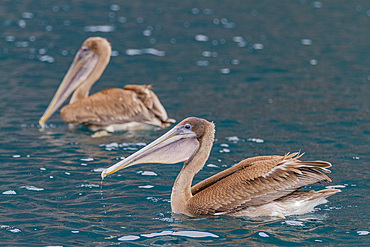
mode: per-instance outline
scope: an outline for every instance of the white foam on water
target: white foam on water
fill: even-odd
[[[259,232],[259,234],[258,232],[259,236],[264,237],[269,237],[269,235],[264,232]]]
[[[286,220],[280,224],[285,224],[293,226],[305,226],[304,222],[300,221],[292,220]]]
[[[126,51],[126,55],[132,56],[137,55],[149,54],[157,56],[165,56],[165,52],[164,51],[160,51],[156,49],[152,48],[145,48],[141,49],[127,49]]]
[[[234,36],[232,39],[233,41],[237,43],[244,42],[245,42],[244,38],[240,36]]]
[[[201,34],[199,34],[195,36],[195,40],[201,42],[205,42],[209,40],[208,36]]]
[[[19,20],[18,23],[19,27],[24,28],[25,28],[27,24],[26,23],[24,20]]]
[[[318,63],[319,62],[315,59],[312,59],[308,62],[312,65],[317,65]]]
[[[307,46],[312,45],[312,40],[310,39],[302,39],[301,42],[302,45],[306,45]]]
[[[21,230],[12,226],[6,225],[0,225],[0,229],[4,229],[10,232],[15,233],[20,233],[21,231]]]
[[[8,190],[3,192],[2,193],[2,194],[7,195],[13,195],[18,194],[13,190]]]
[[[83,187],[90,188],[97,188],[101,186],[97,184],[88,183],[90,184],[82,184],[77,187],[85,188]]]
[[[262,143],[265,141],[263,139],[257,138],[248,138],[247,141],[249,141],[258,143]]]
[[[116,142],[112,142],[114,143],[105,144],[103,145],[107,148],[118,148],[119,144]]]
[[[40,56],[39,59],[41,62],[45,62],[52,63],[56,60],[51,56],[47,55],[42,55],[44,56]]]
[[[152,185],[145,185],[143,186],[138,186],[138,188],[143,188],[147,189],[155,187]]]
[[[141,175],[146,176],[156,176],[158,175],[154,172],[148,171],[143,171],[141,174]]]
[[[15,41],[15,37],[13,36],[6,36],[5,39],[7,42],[11,42]]]
[[[326,186],[325,188],[330,189],[342,188],[346,188],[346,186],[342,185],[334,185],[330,186]]]
[[[212,52],[208,51],[203,51],[202,54],[202,56],[207,57],[211,57],[212,56]]]
[[[361,236],[368,235],[370,232],[368,231],[357,231],[357,234]]]
[[[163,198],[149,197],[146,198],[146,199],[151,201],[155,203],[161,200],[164,201]]]
[[[211,237],[218,238],[219,236],[212,233],[200,231],[162,231],[162,232],[146,234],[141,234],[141,236],[149,238],[161,236],[182,236],[194,238]]]
[[[21,230],[16,228],[14,229],[10,229],[9,231],[13,233],[17,233],[21,232]]]
[[[322,8],[322,2],[318,1],[314,1],[312,4],[312,7],[317,8]]]
[[[79,160],[83,161],[93,161],[95,159],[91,158],[83,158]]]
[[[262,50],[264,47],[264,45],[260,43],[255,43],[257,44],[253,44],[253,49],[258,50]]]
[[[220,72],[223,74],[228,74],[232,71],[228,68],[223,68],[219,70],[221,71]]]
[[[146,146],[146,143],[138,142],[140,143],[123,143],[119,145],[120,147],[135,146]]]
[[[161,231],[163,232],[155,233],[145,234],[141,234],[141,236],[149,238],[155,237],[162,236],[172,235],[173,231]]]
[[[232,136],[230,137],[226,137],[227,142],[228,141],[235,142],[242,141],[242,139],[241,139],[236,136]]]
[[[43,188],[39,188],[34,186],[27,185],[25,186],[21,186],[18,188],[25,188],[26,190],[35,191],[43,191],[44,189]]]
[[[126,55],[132,56],[137,55],[141,55],[143,54],[141,50],[139,49],[127,49],[126,51]]]
[[[118,237],[118,241],[129,241],[136,240],[140,238],[139,236],[131,235],[126,235],[128,236],[123,236],[119,238]]]
[[[199,231],[177,231],[179,232],[175,232],[171,235],[179,236],[183,236],[195,238],[210,237],[218,238],[219,236],[212,233]]]
[[[97,25],[95,26],[85,26],[84,29],[85,32],[112,32],[116,29],[115,28],[114,26],[106,25]]]
[[[116,4],[114,4],[110,6],[110,9],[113,11],[119,11],[120,10],[120,6]]]
[[[147,37],[151,36],[152,35],[152,31],[147,29],[143,31],[143,35]]]
[[[240,64],[240,60],[238,59],[232,59],[231,63],[234,65],[239,65]]]
[[[92,171],[96,172],[100,172],[99,173],[103,171],[104,170],[106,169],[104,168],[97,168]]]

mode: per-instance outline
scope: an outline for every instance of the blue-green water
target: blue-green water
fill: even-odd
[[[370,51],[369,47],[370,5],[369,1],[91,1],[4,1],[0,3],[0,167],[0,239],[3,246],[58,246],[161,245],[300,246],[311,245],[334,246],[365,246],[369,244],[370,78]],[[256,155],[279,154],[300,150],[306,153],[303,159],[310,160],[322,159],[332,163],[332,183],[311,186],[315,189],[333,185],[343,191],[331,197],[312,214],[279,219],[218,217],[205,219],[197,219],[171,214],[169,201],[172,184],[182,164],[170,165],[148,164],[133,167],[110,176],[101,183],[100,171],[145,145],[166,131],[118,133],[102,138],[93,138],[87,129],[70,130],[57,113],[49,120],[46,131],[39,131],[37,123],[68,68],[77,50],[85,39],[91,36],[105,36],[112,44],[114,56],[102,77],[93,88],[93,93],[109,87],[122,87],[126,84],[151,84],[171,117],[179,121],[188,116],[202,117],[216,123],[216,139],[209,161],[194,181],[199,181],[229,167],[242,159]]]

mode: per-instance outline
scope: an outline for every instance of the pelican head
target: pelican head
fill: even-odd
[[[106,39],[99,37],[92,37],[85,40],[75,57],[72,64],[44,113],[39,121],[40,126],[44,128],[45,123],[52,115],[64,102],[71,94],[75,91],[71,99],[70,103],[82,98],[86,98],[92,85],[98,80],[109,62],[111,53],[111,48],[110,44]]]
[[[102,179],[107,176],[120,170],[137,164],[148,163],[153,163],[172,164],[182,162],[186,163],[193,157],[200,147],[201,140],[206,130],[211,124],[214,129],[214,125],[206,120],[193,117],[190,117],[182,121],[169,131],[157,139],[140,150],[114,165],[104,170],[101,174]]]

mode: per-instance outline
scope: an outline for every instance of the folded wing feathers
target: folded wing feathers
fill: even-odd
[[[87,98],[77,101],[62,108],[61,112],[62,120],[68,123],[81,124],[108,125],[112,124],[132,122],[134,121],[144,123],[161,126],[168,120],[167,113],[156,96],[151,90],[151,85],[127,85],[124,89],[114,88],[107,89],[92,95]],[[169,122],[174,121],[173,119],[169,119]]]
[[[263,159],[258,159],[241,169],[234,168],[234,172],[225,176],[221,179],[217,180],[201,190],[192,197],[189,203],[188,208],[196,215],[202,216],[206,215],[230,213],[239,211],[251,206],[256,206],[271,202],[287,195],[295,191],[301,187],[307,185],[321,181],[331,181],[331,179],[321,172],[330,172],[327,168],[331,166],[330,163],[322,161],[308,161],[308,162],[297,160],[302,155],[298,153],[294,153],[283,156],[263,156]],[[270,157],[270,159],[265,158]]]
[[[140,99],[140,100],[144,102],[145,106],[159,118],[160,118],[162,122],[167,123],[173,123],[176,121],[172,119],[169,119],[166,111],[160,101],[156,95],[151,89],[152,89],[152,85],[127,85],[123,88],[126,90],[130,90],[136,93]]]

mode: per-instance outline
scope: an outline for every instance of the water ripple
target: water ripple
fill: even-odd
[[[85,26],[84,29],[85,32],[112,32],[116,29],[115,28],[114,26],[106,25],[98,25],[96,26]]]
[[[133,56],[138,55],[149,54],[162,57],[163,56],[165,56],[165,52],[164,51],[160,51],[156,49],[152,48],[144,48],[142,49],[127,49],[126,51],[126,55]]]
[[[180,236],[194,238],[202,238],[209,237],[218,238],[219,236],[212,233],[200,231],[192,231],[188,230],[190,231],[164,231],[155,233],[143,234],[140,235],[141,237],[152,238],[160,236]],[[123,236],[117,239],[120,241],[136,240],[140,238],[139,236],[131,235],[126,235],[128,236]]]

